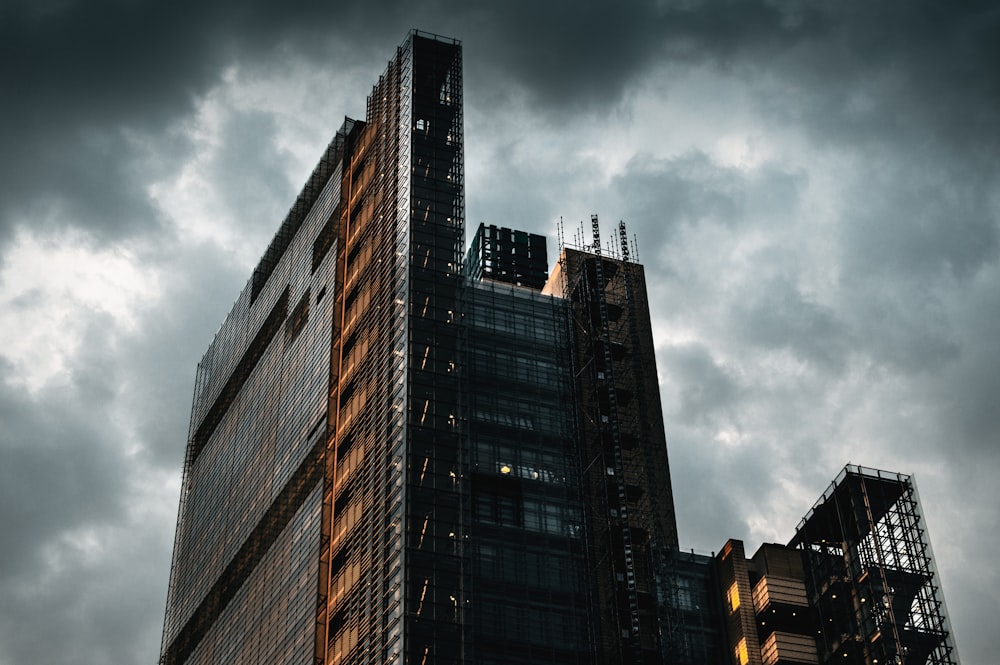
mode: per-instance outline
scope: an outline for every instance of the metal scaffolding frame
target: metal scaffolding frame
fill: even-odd
[[[580,450],[584,489],[587,494],[588,554],[594,597],[598,662],[657,663],[663,661],[659,626],[666,564],[678,545],[656,372],[647,371],[655,363],[642,266],[631,261],[625,223],[618,225],[618,247],[602,247],[598,216],[591,217],[591,243],[578,248],[567,246],[560,226],[560,274],[562,292],[571,303],[574,362],[581,425]],[[578,240],[587,235],[581,227]]]
[[[819,613],[820,627],[817,641],[824,662],[913,665],[958,665],[958,660],[914,482],[911,476],[848,464],[802,521],[789,545],[803,550],[810,601]]]

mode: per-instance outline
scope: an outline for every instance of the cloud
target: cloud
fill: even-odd
[[[682,344],[658,349],[657,355],[663,368],[662,375],[668,378],[668,385],[680,387],[679,393],[671,399],[664,400],[674,405],[665,416],[670,422],[689,425],[700,424],[723,429],[734,418],[739,406],[740,384],[712,356],[710,350],[700,344]]]
[[[765,349],[786,349],[795,357],[803,362],[817,365],[834,375],[844,368],[855,342],[851,333],[830,308],[810,300],[795,285],[784,280],[777,279],[754,284],[752,290],[744,294],[745,299],[735,304],[732,314],[734,327],[738,327],[749,344]]]
[[[146,2],[14,2],[0,8],[0,145],[0,295],[8,337],[0,353],[0,528],[13,536],[0,567],[0,662],[31,662],[55,625],[75,647],[67,662],[151,662],[157,652],[194,366],[342,116],[362,114],[365,95],[409,27],[457,36],[465,45],[468,225],[486,221],[549,234],[561,214],[570,230],[595,211],[605,221],[623,218],[638,237],[650,288],[682,546],[712,551],[731,535],[755,542],[787,539],[799,519],[846,460],[916,472],[965,662],[989,662],[990,641],[969,627],[1000,600],[989,589],[989,499],[998,466],[1000,254],[998,181],[1000,13],[990,2],[961,3],[637,2],[613,11],[596,3],[408,3]]]

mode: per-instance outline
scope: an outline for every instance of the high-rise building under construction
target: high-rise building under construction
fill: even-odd
[[[602,243],[596,216],[574,245],[561,240],[557,265],[549,275],[545,238],[505,227],[480,225],[465,253],[461,44],[453,40],[414,31],[404,40],[368,98],[365,121],[345,120],[306,184],[198,366],[161,650],[160,663],[407,663],[415,665],[471,663],[730,663],[731,650],[718,589],[725,567],[708,557],[680,555],[643,267],[631,259],[623,223],[610,243]]]
[[[595,647],[604,661],[636,662],[659,653],[654,552],[676,548],[676,534],[642,269],[626,260],[566,248],[549,283],[545,238],[502,227],[481,227],[464,258],[461,48],[455,41],[414,32],[405,40],[368,99],[366,120],[344,122],[198,367],[162,650],[162,662],[511,662],[593,662]]]

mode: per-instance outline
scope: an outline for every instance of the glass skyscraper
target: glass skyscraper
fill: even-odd
[[[456,41],[413,32],[408,36],[369,96],[365,121],[345,121],[198,367],[161,654],[163,663],[452,662],[460,658],[463,641],[462,572],[458,343],[458,300],[464,231],[461,48]]]

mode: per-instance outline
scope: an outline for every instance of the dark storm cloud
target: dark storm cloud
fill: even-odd
[[[669,400],[675,408],[665,417],[672,423],[718,427],[732,420],[738,408],[741,389],[736,380],[713,358],[709,349],[703,344],[692,343],[657,348],[657,356],[663,365],[662,377],[668,377],[670,385],[679,387],[679,392]]]
[[[676,241],[677,233],[703,225],[718,225],[731,231],[750,226],[768,227],[789,223],[789,216],[796,214],[802,189],[806,183],[805,175],[787,171],[773,164],[765,164],[748,171],[719,164],[703,151],[693,150],[678,156],[664,159],[641,153],[630,159],[621,172],[612,179],[611,188],[622,201],[624,217],[638,222],[635,229],[641,234],[644,247],[659,248]],[[661,268],[654,262],[649,269],[656,270]]]
[[[703,221],[716,221],[725,225],[737,225],[743,216],[745,205],[745,183],[740,173],[715,165],[708,156],[701,152],[690,152],[684,155],[666,160],[654,158],[648,155],[638,155],[629,161],[621,174],[615,177],[612,186],[618,190],[626,205],[625,213],[630,219],[647,220],[649,227],[643,229],[644,242],[656,247],[672,238],[678,226],[695,225]]]
[[[115,443],[116,431],[106,425],[110,419],[108,409],[117,387],[114,366],[104,362],[106,349],[100,344],[102,321],[96,317],[86,339],[98,348],[83,354],[78,364],[69,371],[70,381],[41,395],[31,395],[11,384],[11,366],[3,358],[3,374],[0,383],[0,419],[5,425],[0,431],[0,448],[4,461],[0,469],[0,524],[4,533],[19,535],[5,540],[4,555],[0,561],[0,580],[37,578],[44,548],[59,534],[72,528],[94,526],[119,519],[125,507],[127,485],[124,460]],[[54,404],[62,405],[57,413],[52,410]]]
[[[0,240],[16,223],[80,226],[98,234],[142,233],[158,223],[156,212],[140,194],[149,177],[136,167],[139,150],[134,138],[157,133],[191,110],[197,97],[218,81],[223,65],[290,53],[347,67],[372,60],[412,26],[455,35],[468,41],[467,61],[484,75],[470,81],[470,89],[489,99],[488,88],[503,80],[510,89],[521,89],[553,118],[578,110],[604,110],[620,101],[626,88],[651,66],[669,59],[757,71],[773,57],[809,87],[818,104],[851,99],[841,92],[874,68],[904,67],[900,102],[943,129],[965,134],[994,122],[988,109],[996,107],[997,85],[981,62],[997,62],[996,12],[985,3],[962,5],[963,11],[943,11],[937,3],[821,7],[765,2],[630,3],[626,10],[597,3],[516,3],[476,8],[457,2],[438,2],[416,7],[401,3],[381,3],[378,21],[367,3],[187,2],[62,2],[42,9],[28,3],[7,4],[0,12],[0,82],[5,98],[0,137],[6,156],[0,177]],[[945,84],[962,93],[951,102],[934,90]],[[850,112],[819,115],[849,125]],[[160,140],[154,149],[183,151],[184,146]],[[857,126],[871,125],[862,113]],[[771,99],[781,110],[780,95]]]
[[[171,276],[161,292],[142,312],[138,330],[120,341],[115,356],[123,368],[120,402],[132,417],[136,439],[142,443],[141,456],[154,467],[175,471],[181,469],[196,368],[224,315],[247,280],[246,268],[212,245],[183,246],[175,242],[158,255],[145,257],[148,265]]]
[[[275,148],[276,123],[273,116],[260,111],[231,113],[225,120],[219,138],[220,150],[214,154],[205,174],[208,179],[223,184],[214,190],[223,209],[239,222],[239,227],[265,238],[273,233],[275,222],[281,218],[296,194],[295,187],[287,178],[289,157]]]
[[[897,274],[919,279],[936,277],[945,269],[962,279],[970,277],[979,267],[995,258],[1000,237],[996,216],[998,209],[993,186],[1000,182],[1000,166],[993,164],[986,170],[960,156],[941,151],[917,151],[904,146],[896,152],[894,161],[880,160],[873,164],[859,165],[860,178],[846,190],[845,221],[842,232],[851,271],[871,277],[881,274]]]
[[[745,171],[715,162],[702,146],[674,155],[634,155],[608,188],[623,208],[600,213],[626,219],[639,236],[655,300],[653,314],[690,327],[698,343],[660,343],[664,400],[683,544],[709,552],[730,535],[746,537],[750,516],[767,516],[789,530],[808,507],[783,495],[786,468],[812,483],[807,504],[837,470],[828,465],[849,418],[836,409],[862,409],[869,400],[897,453],[892,466],[904,467],[930,448],[942,447],[978,471],[966,486],[958,471],[948,488],[979,488],[989,498],[1000,428],[997,261],[1000,11],[992,2],[634,2],[626,7],[587,3],[346,2],[17,2],[0,6],[0,251],[18,224],[40,231],[76,226],[108,245],[131,241],[148,271],[169,275],[128,332],[99,312],[75,312],[86,324],[82,351],[68,360],[66,379],[32,394],[18,387],[9,364],[0,365],[0,529],[9,534],[0,563],[0,662],[33,663],[55,627],[72,650],[52,656],[53,663],[152,663],[159,640],[176,494],[158,517],[137,507],[136,477],[180,468],[196,362],[250,271],[223,248],[178,237],[146,193],[150,183],[171,180],[196,148],[181,130],[232,64],[252,73],[307,62],[335,71],[363,71],[364,86],[330,102],[339,91],[316,92],[334,132],[344,114],[355,115],[393,48],[411,26],[456,37],[465,43],[466,108],[503,127],[470,200],[470,220],[524,226],[559,215],[572,189],[586,208],[603,195],[596,166],[574,161],[554,170],[531,155],[558,147],[559,132],[581,118],[598,118],[611,133],[631,95],[659,85],[672,104],[670,73],[701,68],[745,82],[757,114],[778,126],[800,131],[840,169],[831,292],[813,294],[799,278],[814,268],[773,241],[752,258],[754,271],[739,275],[719,247],[689,243],[684,233],[794,232],[810,220],[801,203],[812,173],[768,162]],[[243,230],[269,236],[295,195],[273,121],[264,111],[226,111],[219,142],[200,175]],[[975,639],[976,611],[991,604],[985,588],[961,577],[954,588],[980,594],[961,605],[946,579],[953,607],[963,607],[959,636]],[[775,377],[755,366],[759,354],[786,351],[813,369],[807,377]],[[105,549],[95,560],[74,539],[92,532]],[[28,290],[11,306],[44,307],[45,293]],[[779,503],[796,503],[787,524],[767,512]],[[725,446],[714,438],[723,430],[746,438]],[[871,378],[849,384],[852,361]],[[581,145],[602,137],[571,137]],[[664,123],[656,132],[683,132]],[[979,524],[995,517],[983,508]]]
[[[293,44],[296,50],[307,51],[314,46],[322,26],[342,27],[351,20],[352,11],[341,11],[331,3],[298,4],[298,12],[279,4],[118,2],[101,1],[60,4],[43,13],[26,5],[8,5],[0,11],[0,87],[4,95],[0,141],[6,153],[0,172],[0,241],[10,234],[13,224],[79,226],[104,237],[148,232],[157,215],[141,191],[152,175],[133,168],[143,155],[141,141],[162,131],[191,110],[198,97],[219,80],[224,65],[273,53],[281,44]],[[159,139],[154,148],[162,159],[185,148],[175,136]],[[345,65],[349,49],[335,51]]]
[[[749,58],[732,61],[736,71],[758,80],[753,84],[761,95],[761,102],[777,117],[815,129],[815,139],[833,143],[843,139],[858,143],[903,137],[914,127],[934,128],[930,137],[961,145],[973,156],[986,157],[981,141],[995,142],[998,119],[993,111],[1000,100],[1000,84],[994,74],[1000,60],[1000,8],[986,0],[956,4],[927,1],[912,2],[837,3],[819,7],[809,17],[818,29],[810,31],[810,39],[786,44],[784,48],[771,50],[769,59]]]
[[[794,284],[784,279],[775,279],[754,284],[733,306],[731,314],[735,331],[752,345],[767,349],[786,349],[801,361],[816,365],[830,378],[844,369],[851,351],[856,344],[850,331],[831,308],[810,299]]]
[[[290,52],[345,67],[370,60],[412,26],[454,34],[474,44],[467,56],[484,70],[516,82],[541,104],[564,111],[615,102],[635,75],[664,54],[665,44],[697,52],[703,43],[720,44],[723,55],[738,53],[744,41],[770,41],[802,27],[785,28],[782,13],[765,4],[745,3],[713,20],[713,3],[661,9],[650,3],[634,3],[625,11],[588,3],[515,3],[501,8],[474,8],[452,1],[418,7],[383,2],[378,21],[367,3],[187,2],[119,2],[105,1],[56,3],[43,9],[27,3],[7,4],[0,12],[0,85],[5,97],[0,136],[6,154],[0,177],[0,240],[18,223],[80,226],[98,234],[141,233],[156,222],[155,212],[138,193],[147,179],[134,169],[137,149],[133,137],[159,132],[190,111],[196,98],[217,81],[224,65]]]
[[[4,540],[4,556],[0,558],[0,606],[8,608],[0,624],[0,663],[34,663],[54,625],[67,648],[48,654],[45,661],[56,664],[153,662],[162,622],[164,592],[171,548],[172,529],[160,529],[157,522],[171,523],[176,505],[173,491],[169,503],[155,503],[162,495],[162,468],[174,475],[181,467],[195,366],[211,337],[215,324],[246,280],[245,269],[216,247],[171,244],[148,249],[141,259],[146,270],[172,275],[162,292],[136,310],[135,329],[128,330],[106,313],[76,311],[73,316],[85,323],[79,351],[69,356],[62,378],[33,393],[20,387],[9,362],[1,357],[0,397],[0,532],[17,535]],[[25,312],[54,306],[39,293],[19,299],[18,307]]]

